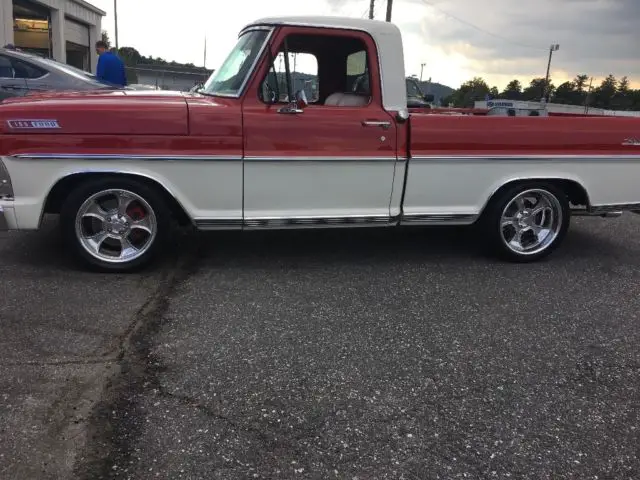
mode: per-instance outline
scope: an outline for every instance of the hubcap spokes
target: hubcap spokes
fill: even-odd
[[[112,189],[96,193],[86,200],[79,210],[76,219],[76,234],[81,244],[87,252],[98,259],[112,263],[121,263],[133,260],[144,254],[152,244],[157,232],[157,223],[155,215],[150,205],[141,197],[133,192],[117,189]]]
[[[500,226],[502,238],[507,247],[515,253],[530,255],[541,252],[551,244],[559,234],[562,223],[562,208],[557,198],[546,190],[529,190],[521,193],[509,202],[502,213]]]

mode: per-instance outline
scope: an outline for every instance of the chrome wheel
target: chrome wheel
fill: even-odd
[[[557,197],[548,191],[541,189],[531,189],[520,193],[511,200],[502,211],[500,229],[502,240],[509,250],[519,255],[534,255],[543,251],[552,245],[561,232],[563,221],[563,210],[560,202]]]
[[[75,222],[75,230],[76,236],[81,245],[90,255],[99,260],[110,263],[127,263],[144,255],[154,242],[158,230],[156,216],[149,203],[140,196],[130,191],[121,189],[107,189],[94,194],[85,200],[77,212]]]

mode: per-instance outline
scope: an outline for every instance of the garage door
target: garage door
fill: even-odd
[[[65,41],[73,43],[79,45],[85,46],[89,46],[89,30],[88,26],[74,21],[69,19],[65,19]]]

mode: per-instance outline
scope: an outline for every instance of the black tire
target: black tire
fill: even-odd
[[[568,198],[564,191],[552,183],[540,181],[531,181],[509,187],[496,194],[490,201],[482,215],[480,226],[482,235],[489,253],[501,259],[518,263],[525,263],[534,262],[546,257],[559,247],[566,235],[570,222],[570,207]],[[557,234],[539,251],[532,251],[532,253],[521,253],[515,251],[507,245],[503,235],[503,229],[501,225],[503,213],[509,204],[521,194],[531,190],[541,192],[556,199],[561,213],[561,219],[557,223]]]
[[[60,217],[61,230],[65,243],[71,250],[75,257],[81,261],[85,266],[97,271],[126,273],[136,271],[148,265],[165,246],[171,230],[171,212],[156,189],[136,180],[125,178],[107,177],[87,181],[74,189],[65,200],[61,208]],[[155,216],[156,234],[145,252],[132,260],[115,263],[102,260],[88,252],[82,244],[76,233],[76,218],[82,205],[94,194],[111,189],[129,191],[141,197],[151,208]]]

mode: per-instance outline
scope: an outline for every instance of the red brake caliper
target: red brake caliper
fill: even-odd
[[[133,221],[139,221],[143,219],[146,215],[145,210],[141,206],[136,204],[132,204],[127,208],[126,213]],[[144,239],[145,231],[140,229],[132,229],[130,235],[132,242],[136,243]]]

